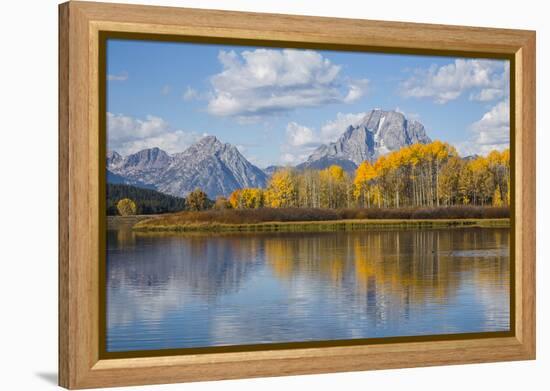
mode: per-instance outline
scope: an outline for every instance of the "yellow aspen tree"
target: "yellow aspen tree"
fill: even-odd
[[[462,171],[464,163],[459,157],[453,156],[441,167],[438,182],[438,195],[445,205],[454,205],[460,201],[460,175]]]
[[[282,169],[275,172],[270,179],[265,194],[265,200],[267,206],[276,208],[281,207],[295,207],[297,198],[297,186],[294,173],[291,169]]]
[[[481,156],[469,162],[473,175],[473,204],[485,205],[487,201],[491,198],[494,192],[493,177],[489,169],[489,160],[485,157]]]
[[[370,190],[373,181],[376,177],[376,171],[373,165],[369,161],[365,161],[357,168],[353,184],[353,195],[355,199],[359,204],[361,206],[366,207],[364,206],[370,207]]]
[[[375,170],[377,175],[377,184],[376,188],[377,188],[376,200],[375,202],[379,208],[386,206],[385,194],[387,187],[387,179],[388,169],[387,158],[383,155],[377,159],[374,165]]]
[[[314,170],[308,169],[296,176],[298,196],[297,195],[298,201],[297,202],[299,207],[316,208],[320,207],[320,185],[319,170]]]
[[[493,206],[499,207],[503,206],[503,201],[501,195],[500,189],[497,187],[494,192],[492,203]]]
[[[228,200],[232,208],[237,209],[241,207],[241,189],[235,189],[231,194]]]
[[[263,191],[258,188],[245,188],[240,191],[240,200],[239,204],[241,208],[254,209],[262,207],[264,203]]]
[[[375,185],[372,192],[373,202],[378,208],[381,208],[382,204],[382,194],[379,185]]]
[[[446,143],[436,140],[430,144],[432,153],[434,158],[435,168],[435,191],[436,205],[439,206],[440,199],[439,190],[439,177],[441,168],[450,156],[454,156],[457,155],[456,151],[453,147]]]
[[[328,208],[340,208],[346,206],[347,196],[347,184],[348,178],[343,168],[337,165],[333,165],[319,172],[320,179],[321,199],[321,207]]]
[[[135,215],[137,212],[137,207],[134,201],[128,198],[124,198],[120,200],[119,200],[117,204],[117,209],[120,215],[122,216],[126,216]]]

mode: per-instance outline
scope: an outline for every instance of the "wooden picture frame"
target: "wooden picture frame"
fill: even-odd
[[[282,15],[70,1],[59,6],[59,384],[69,389],[303,374],[534,359],[535,349],[535,32],[531,31]],[[167,40],[185,37],[192,41],[254,42],[274,46],[312,47],[422,54],[450,53],[504,57],[511,59],[511,105],[512,146],[515,159],[512,163],[515,193],[513,208],[514,227],[512,249],[515,260],[512,276],[513,297],[512,332],[500,337],[468,339],[431,338],[411,341],[396,340],[378,344],[314,347],[129,358],[102,358],[100,354],[100,308],[98,304],[102,288],[99,261],[103,241],[99,234],[102,186],[100,173],[104,166],[105,146],[100,136],[101,86],[99,81],[100,35],[105,31],[113,33],[151,34]]]

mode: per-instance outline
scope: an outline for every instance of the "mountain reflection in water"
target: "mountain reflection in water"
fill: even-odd
[[[494,331],[509,330],[509,228],[456,228],[436,230],[395,230],[319,233],[276,233],[208,235],[198,234],[179,235],[135,233],[128,229],[108,230],[107,251],[107,351],[120,351],[326,340]]]

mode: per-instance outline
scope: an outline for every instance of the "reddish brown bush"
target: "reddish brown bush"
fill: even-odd
[[[508,218],[510,213],[508,208],[500,207],[457,206],[452,207],[416,208],[401,208],[397,209],[391,208],[365,208],[343,209],[293,208],[230,209],[198,211],[186,211],[163,216],[156,220],[153,224],[164,225],[174,224],[197,223],[251,224],[264,222],[323,221],[354,219],[463,219],[472,218],[476,219],[491,218]]]

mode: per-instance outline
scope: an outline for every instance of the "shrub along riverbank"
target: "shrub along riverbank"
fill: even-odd
[[[476,226],[509,226],[509,208],[489,207],[457,206],[455,207],[382,209],[375,208],[339,209],[283,208],[239,209],[211,210],[196,212],[182,212],[164,215],[141,221],[134,225],[134,230],[147,231],[239,231],[247,232],[264,231],[274,232],[355,230],[387,228],[432,228]]]

